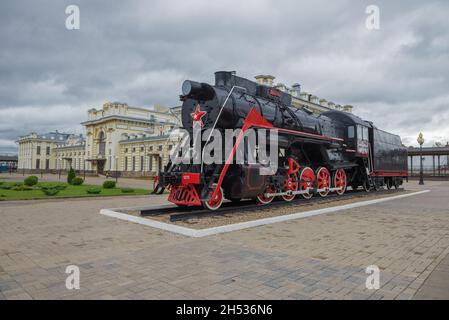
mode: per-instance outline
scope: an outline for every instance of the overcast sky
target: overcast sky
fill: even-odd
[[[177,105],[182,81],[186,79],[211,82],[216,70],[236,70],[239,75],[250,78],[257,74],[273,74],[277,81],[289,85],[298,81],[305,91],[337,103],[354,105],[356,114],[384,129],[401,135],[405,144],[415,144],[418,133],[422,130],[429,145],[436,141],[449,142],[449,1],[363,1],[359,0],[315,1],[252,0],[226,1],[187,0],[177,1],[31,1],[1,0],[0,5],[0,153],[16,151],[14,139],[23,134],[56,130],[83,133],[83,128],[78,124],[87,118],[87,109],[94,107],[99,108],[104,101],[121,101],[133,106],[149,107],[155,104]],[[65,8],[71,4],[80,6],[81,30],[67,30]],[[364,11],[370,3],[380,7],[380,30],[368,30],[364,24],[368,16]]]

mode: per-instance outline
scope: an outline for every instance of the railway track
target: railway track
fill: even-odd
[[[258,204],[253,200],[243,200],[237,203],[231,202],[223,203],[222,207],[214,212],[203,208],[193,207],[179,207],[170,205],[166,206],[140,210],[140,215],[146,217],[168,215],[171,222],[180,221],[185,221],[193,218],[217,216],[221,216],[230,213],[236,213],[241,214],[245,212],[262,209],[275,208],[294,206],[301,204],[308,206],[319,203],[326,203],[347,200],[353,198],[368,198],[373,195],[394,194],[405,190],[402,188],[395,190],[387,190],[373,191],[369,193],[359,190],[355,191],[351,190],[340,196],[336,194],[331,194],[324,198],[316,196],[308,200],[301,198],[297,198],[290,202],[286,202],[282,200],[274,201],[268,205],[262,205]]]

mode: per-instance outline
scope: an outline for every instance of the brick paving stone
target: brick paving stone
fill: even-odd
[[[157,196],[91,199],[78,199],[59,201],[2,202],[0,206],[0,299],[209,299],[213,298],[222,299],[409,299],[415,297],[432,297],[448,288],[443,278],[449,271],[449,266],[441,263],[449,252],[449,209],[446,204],[449,193],[449,186],[442,182],[428,182],[425,187],[433,192],[414,197],[323,215],[202,238],[195,239],[99,215],[100,208],[149,205],[166,203],[165,197]],[[81,290],[68,291],[65,287],[65,269],[70,263],[81,267]],[[375,264],[381,268],[380,290],[365,290],[366,266]],[[419,190],[415,181],[405,187]],[[437,270],[444,272],[441,276],[430,276]]]

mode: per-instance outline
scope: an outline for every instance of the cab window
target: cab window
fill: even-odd
[[[355,136],[355,130],[354,126],[349,126],[348,129],[348,139],[353,139]]]
[[[357,126],[357,136],[358,140],[364,140],[368,141],[369,139],[369,132],[367,127],[361,126]]]
[[[363,127],[363,140],[369,140],[369,132],[367,127]]]

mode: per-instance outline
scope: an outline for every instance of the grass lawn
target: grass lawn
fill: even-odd
[[[0,182],[0,201],[13,200],[49,199],[54,198],[90,197],[120,196],[141,195],[145,195],[150,194],[150,191],[144,189],[132,188],[134,192],[124,193],[121,188],[105,189],[100,186],[90,185],[86,185],[76,186],[65,183],[57,182],[47,182],[39,183],[30,190],[21,191],[2,189],[6,186],[12,187],[19,183],[15,182]],[[56,195],[50,196],[47,195],[39,188],[43,186],[66,186],[65,190],[61,190]],[[97,188],[101,189],[101,193],[97,194],[88,194],[87,190],[93,188]]]

